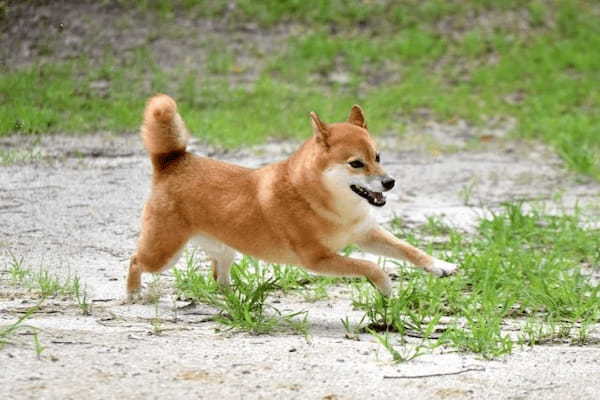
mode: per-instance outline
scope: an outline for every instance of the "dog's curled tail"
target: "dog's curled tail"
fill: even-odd
[[[165,162],[172,160],[185,153],[189,134],[181,117],[177,112],[177,106],[175,101],[167,95],[163,94],[157,94],[148,100],[145,108],[143,122],[140,133],[145,147],[148,152],[155,167],[159,167],[164,166]]]

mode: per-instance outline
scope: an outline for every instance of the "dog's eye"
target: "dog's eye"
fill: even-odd
[[[375,160],[378,164],[380,161],[380,155],[381,154],[377,153],[375,159]]]
[[[349,165],[354,168],[360,168],[364,167],[364,163],[362,161],[358,160],[355,160],[350,162],[349,161]]]

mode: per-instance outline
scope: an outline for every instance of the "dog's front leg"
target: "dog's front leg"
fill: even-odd
[[[421,268],[437,276],[448,276],[453,274],[457,271],[458,265],[443,261],[429,255],[406,242],[399,239],[389,232],[378,226],[367,232],[365,236],[356,243],[365,251],[391,258],[399,258],[407,260],[417,267]]]
[[[390,296],[392,291],[392,283],[387,273],[374,263],[369,261],[356,259],[339,255],[329,251],[323,251],[304,256],[304,266],[317,274],[348,277],[363,276],[370,280],[384,296]]]

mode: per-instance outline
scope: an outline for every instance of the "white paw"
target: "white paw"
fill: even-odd
[[[452,275],[456,273],[458,269],[458,265],[437,259],[434,259],[433,263],[427,270],[431,273],[435,275],[440,277],[444,277]]]
[[[385,278],[382,283],[376,286],[383,296],[387,297],[391,297],[393,288],[391,279],[386,274]]]

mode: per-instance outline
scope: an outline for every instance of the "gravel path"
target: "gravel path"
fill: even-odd
[[[10,252],[24,258],[27,267],[43,267],[60,275],[77,274],[86,285],[94,302],[92,316],[82,316],[76,306],[60,299],[52,299],[27,323],[41,329],[40,342],[46,347],[38,360],[30,335],[19,335],[0,352],[0,398],[163,398],[167,397],[268,399],[275,398],[321,399],[396,398],[425,399],[474,398],[499,399],[596,399],[600,390],[600,346],[579,347],[558,345],[519,349],[512,355],[496,361],[484,361],[471,354],[449,353],[428,355],[404,364],[391,364],[389,354],[368,335],[361,335],[359,341],[345,339],[340,318],[360,319],[361,314],[351,309],[349,287],[330,288],[330,299],[307,304],[299,295],[275,295],[281,309],[309,312],[310,338],[286,334],[257,336],[221,332],[215,323],[204,321],[214,310],[201,304],[189,309],[169,295],[172,279],[164,277],[167,287],[159,305],[121,305],[124,271],[135,244],[141,207],[149,188],[150,167],[137,136],[113,137],[100,135],[81,137],[2,138],[0,148],[25,160],[0,167],[0,267],[7,264]],[[600,185],[565,171],[557,157],[541,146],[486,137],[473,146],[477,132],[429,126],[422,131],[427,140],[381,139],[383,162],[399,183],[379,217],[384,222],[398,215],[409,225],[419,224],[432,214],[468,230],[485,209],[513,199],[545,200],[552,206],[557,193],[562,195],[561,204],[568,209],[577,201],[589,213],[599,213]],[[243,151],[223,152],[193,142],[193,151],[248,166],[256,166],[282,158],[296,147],[296,143],[272,143]],[[8,274],[0,271],[0,325],[13,320],[36,301],[8,283]],[[155,335],[151,320],[160,315],[162,334]],[[452,144],[453,152],[443,151]]]

